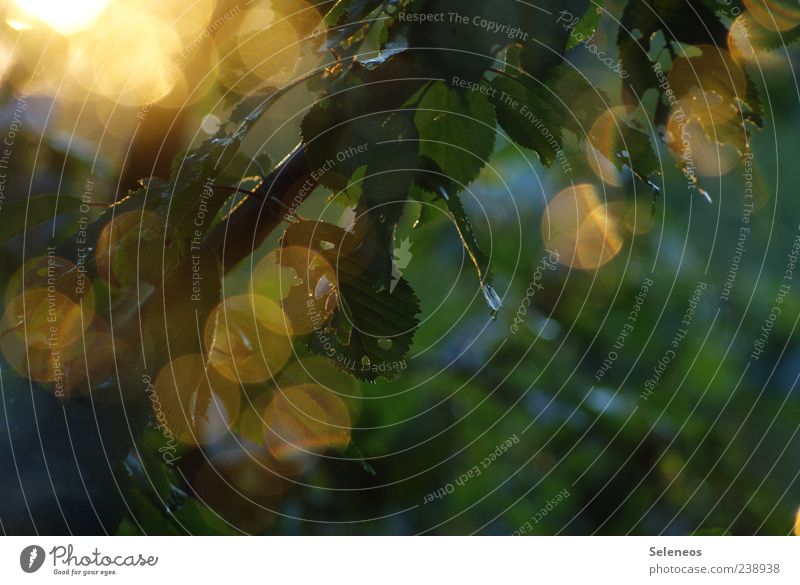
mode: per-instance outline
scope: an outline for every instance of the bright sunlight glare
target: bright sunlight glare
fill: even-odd
[[[109,0],[72,0],[68,2],[61,0],[15,0],[16,6],[22,13],[14,18],[15,23],[25,23],[29,19],[42,21],[57,32],[64,35],[70,35],[86,29],[91,26],[109,2]]]

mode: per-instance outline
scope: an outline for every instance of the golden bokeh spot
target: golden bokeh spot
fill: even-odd
[[[745,74],[742,68],[725,48],[706,45],[701,45],[696,48],[702,52],[698,55],[690,57],[680,57],[674,63],[669,73],[669,84],[679,99],[690,95],[699,96],[703,94],[716,94],[722,102],[738,112],[734,102],[737,98],[744,99],[747,89],[747,82]],[[713,102],[710,97],[704,99],[698,98],[704,108],[706,99]]]
[[[0,332],[3,336],[13,333],[22,338],[28,348],[47,348],[56,347],[64,349],[79,338],[86,324],[81,316],[80,306],[67,296],[53,289],[47,288],[37,288],[28,290],[13,299],[7,306],[2,321]]]
[[[189,445],[207,445],[215,442],[228,433],[238,416],[241,398],[239,386],[219,375],[213,368],[207,367],[202,356],[197,354],[178,357],[162,368],[158,375],[150,399],[156,423],[181,443]]]
[[[705,92],[701,93],[693,92],[686,98],[682,99],[678,103],[684,106],[685,110],[690,113],[690,117],[698,121],[703,126],[707,135],[716,137],[717,141],[721,142],[742,140],[744,136],[743,120],[741,110],[732,102],[727,101],[717,94]],[[737,131],[741,133],[741,137],[736,136]]]
[[[80,365],[76,362],[83,350],[82,335],[91,318],[89,314],[81,316],[81,307],[74,301],[51,286],[46,288],[36,288],[27,290],[10,301],[0,322],[0,350],[10,366],[22,375],[36,382],[51,384],[55,394],[60,397],[71,395],[82,383]],[[97,370],[102,370],[102,361],[98,355]],[[93,337],[87,336],[87,343],[93,343]]]
[[[25,347],[23,339],[19,336],[5,337],[0,341],[4,355],[11,366],[19,373],[40,384],[47,384],[56,395],[63,398],[72,398],[86,395],[112,373],[114,364],[114,345],[110,336],[89,331],[80,341],[69,344],[63,349],[55,345],[49,348]]]
[[[55,338],[52,346],[26,345],[26,338],[23,332],[9,331],[7,327],[9,323],[6,314],[0,322],[3,332],[0,336],[0,350],[9,366],[23,376],[33,381],[44,384],[53,384],[53,390],[60,396],[64,396],[65,384],[65,373],[64,350],[71,346],[67,344],[62,344]]]
[[[90,277],[83,262],[79,265],[50,253],[28,261],[16,271],[9,281],[5,293],[7,309],[19,315],[23,314],[23,307],[16,303],[22,300],[22,293],[36,289],[44,289],[52,293],[60,293],[55,308],[56,312],[63,315],[72,313],[74,305],[80,305],[83,312],[84,329],[92,321],[95,307],[95,294]],[[60,305],[67,298],[71,303],[62,310]]]
[[[177,236],[177,231],[158,214],[147,211],[130,211],[116,216],[105,225],[98,240],[96,255],[96,263],[99,276],[113,285],[129,288],[135,285],[138,280],[156,286],[178,266],[186,251],[186,244]]]
[[[164,107],[180,108],[189,106],[207,95],[209,91],[213,89],[216,79],[215,75],[209,72],[212,61],[210,53],[206,51],[199,51],[193,57],[191,64],[184,67],[182,71],[176,70],[169,80],[171,84],[168,91],[158,98],[158,105]]]
[[[588,141],[585,142],[585,151],[588,164],[597,177],[607,185],[618,187],[624,183],[622,174],[605,155]]]
[[[752,16],[760,25],[769,30],[777,32],[782,31],[787,31],[799,25],[800,25],[800,7],[795,0],[744,0],[748,15]]]
[[[752,18],[745,14],[740,14],[731,24],[728,35],[727,42],[728,49],[731,55],[739,61],[756,62],[758,55],[751,41],[750,32],[750,28],[752,24]]]
[[[182,46],[175,28],[149,10],[143,10],[136,2],[116,2],[111,4],[90,30],[71,39],[69,71],[73,80],[87,91],[101,94],[116,102],[131,106],[138,106],[154,103],[169,94],[182,75],[176,60]]]
[[[300,36],[290,20],[279,15],[272,7],[270,1],[263,0],[255,3],[240,15],[221,26],[215,36],[218,74],[219,81],[226,87],[239,93],[247,93],[266,83],[279,86],[289,81],[294,77],[300,58]]]
[[[60,375],[60,381],[63,388],[63,365],[58,350],[52,351],[48,347],[26,346],[25,337],[20,332],[8,330],[9,321],[6,314],[0,322],[0,326],[3,330],[0,334],[0,350],[9,366],[23,376],[40,383],[55,382]]]
[[[259,295],[279,303],[287,297],[291,288],[302,282],[291,267],[281,266],[278,262],[278,251],[274,250],[264,257],[257,265],[251,275],[251,294]]]
[[[738,153],[746,151],[748,142],[740,101],[747,95],[747,79],[743,70],[730,53],[719,47],[701,46],[701,55],[688,58],[680,58],[674,63],[669,77],[672,88],[679,99],[672,107],[667,125],[666,139],[668,146],[685,163],[685,169],[695,175],[717,176],[728,172],[738,161]],[[733,147],[722,148],[716,144],[729,144]]]
[[[57,36],[49,27],[38,26],[30,30],[26,30],[17,35],[14,44],[14,67],[9,73],[9,81],[19,92],[27,94],[43,94],[48,97],[58,95],[59,99],[77,99],[73,84],[64,81],[64,74],[69,62],[69,56],[67,48],[71,38]]]
[[[295,29],[299,38],[306,40],[314,40],[316,44],[321,44],[325,37],[325,26],[321,27],[323,16],[319,10],[326,10],[323,4],[313,2],[304,0],[273,0],[274,7],[279,13],[282,18],[286,18]]]
[[[3,11],[7,22],[14,30],[24,31],[15,41],[14,56],[17,65],[12,82],[23,93],[42,93],[58,96],[59,100],[83,104],[87,97],[100,96],[110,103],[133,107],[145,106],[158,102],[163,105],[178,107],[195,101],[208,92],[215,80],[213,61],[213,34],[223,23],[234,20],[241,10],[237,5],[211,22],[217,0],[171,0],[167,2],[132,0],[15,0]],[[111,133],[120,132],[112,126]]]
[[[171,0],[164,2],[151,0],[147,8],[155,16],[161,19],[174,30],[184,44],[191,48],[194,47],[191,43],[201,37],[205,36],[204,32],[216,7],[216,0]]]
[[[633,148],[633,145],[626,144],[625,137],[622,132],[627,127],[628,113],[625,107],[614,107],[607,110],[596,119],[589,132],[589,140],[587,144],[587,159],[590,166],[597,176],[607,184],[615,186],[619,186],[623,184],[622,176],[613,162],[618,161],[623,152]]]
[[[292,352],[291,329],[280,307],[273,301],[257,295],[242,295],[227,299],[218,305],[210,315],[206,324],[204,338],[211,365],[224,376],[230,380],[248,384],[263,382],[275,376],[288,360]]]
[[[279,389],[306,384],[315,384],[323,387],[341,398],[347,405],[351,415],[351,419],[355,420],[360,412],[362,404],[362,396],[359,383],[354,377],[332,365],[329,359],[319,356],[310,356],[294,362],[286,367],[275,380]]]
[[[697,117],[692,103],[682,99],[673,109],[666,125],[665,142],[671,153],[680,160],[696,175],[713,177],[727,173],[739,163],[740,157],[735,145],[729,141],[735,137],[729,133],[744,129],[734,120],[724,120],[719,117],[711,121],[710,125],[703,124],[703,116]],[[709,113],[713,111],[702,107],[701,112]],[[717,135],[713,137],[709,132]]]
[[[588,269],[596,268],[612,260],[622,249],[624,242],[623,238],[620,234],[619,223],[611,205],[601,205],[592,210],[586,218],[580,228],[577,243],[577,248],[579,263],[577,267]]]
[[[570,267],[580,269],[594,269],[612,260],[622,249],[624,242],[619,221],[611,206],[601,203],[594,185],[584,183],[568,187],[557,194],[549,203],[542,219],[542,234],[547,250],[559,253],[559,262]]]
[[[751,63],[761,68],[767,68],[786,67],[785,57],[776,52],[760,48],[754,39],[764,35],[760,30],[760,26],[751,15],[746,12],[739,15],[731,24],[727,40],[727,46],[730,53],[737,61]]]
[[[267,426],[265,437],[269,450],[278,461],[290,464],[301,464],[305,461],[313,461],[313,454],[318,454],[330,449],[343,449],[350,443],[351,419],[347,408],[343,401],[333,393],[320,386],[312,384],[304,384],[277,391],[265,414]]]

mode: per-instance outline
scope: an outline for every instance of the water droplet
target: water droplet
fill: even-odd
[[[485,299],[491,310],[492,316],[502,307],[502,302],[499,296],[496,291],[491,285],[485,284],[482,289]]]
[[[383,338],[378,340],[378,346],[382,349],[386,350],[390,350],[392,347],[393,343],[391,339],[390,339]]]
[[[332,282],[328,279],[327,275],[323,275],[317,283],[315,290],[314,295],[317,300],[321,299],[325,296],[330,293],[333,288]]]
[[[661,190],[661,188],[651,180],[647,180],[647,183],[649,187],[650,187],[654,194],[660,194]]]

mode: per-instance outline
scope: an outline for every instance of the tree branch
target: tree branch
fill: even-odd
[[[317,186],[317,182],[312,177],[303,145],[299,144],[288,154],[250,195],[225,220],[214,228],[204,240],[203,249],[219,253],[223,266],[223,271],[227,272],[242,260],[252,254],[257,247],[265,240],[284,219],[291,218],[296,210]]]

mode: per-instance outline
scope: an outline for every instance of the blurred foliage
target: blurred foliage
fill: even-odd
[[[788,534],[797,504],[798,395],[797,294],[779,295],[800,219],[781,187],[793,181],[799,96],[786,70],[795,52],[766,53],[798,38],[800,14],[779,2],[777,21],[766,18],[760,3],[660,0],[647,9],[638,2],[496,3],[444,0],[262,2],[246,9],[221,1],[182,15],[183,28],[153,7],[136,21],[126,0],[82,20],[8,7],[4,32],[21,43],[3,72],[1,126],[14,133],[2,185],[4,311],[0,456],[0,526],[8,533],[215,534],[260,533]],[[49,306],[24,290],[58,290],[59,336],[71,336],[56,367],[52,356],[64,339],[41,343]],[[108,42],[114,29],[147,32],[124,55]],[[55,39],[52,51],[73,58],[36,65],[44,30]],[[59,277],[29,267],[36,258],[62,258]],[[79,99],[91,101],[93,128],[79,131]],[[108,58],[115,71],[88,70],[87,50]],[[431,16],[453,12],[473,25],[443,26]],[[780,307],[757,359],[751,354],[778,302]],[[86,271],[89,293],[72,284]]]

